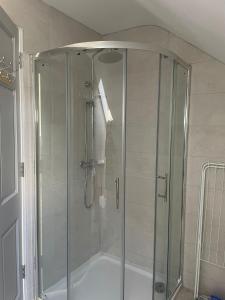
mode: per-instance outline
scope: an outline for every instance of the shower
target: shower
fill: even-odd
[[[94,158],[94,134],[95,136],[94,129],[95,131],[94,124],[94,118],[95,100],[101,96],[101,94],[94,95],[94,57],[98,54],[98,60],[103,63],[109,64],[118,62],[122,59],[122,55],[115,49],[110,49],[106,52],[101,53],[105,49],[100,49],[91,56],[92,68],[92,75],[91,82],[85,82],[84,84],[86,88],[91,89],[91,99],[85,99],[85,125],[84,123],[85,129],[85,160],[82,160],[80,163],[81,168],[84,169],[85,174],[84,187],[84,204],[87,209],[91,208],[93,206],[95,195],[92,191],[90,202],[88,202],[88,187],[89,181],[88,183],[89,172],[91,178],[92,190],[94,187],[95,177],[95,173],[96,161]],[[88,114],[89,110],[91,114],[91,135],[92,136],[88,137]],[[91,142],[90,148],[90,158],[89,155],[89,151],[88,146],[89,148],[88,140],[92,141]],[[118,178],[116,183],[118,186]]]
[[[38,295],[41,300],[170,300],[182,284],[183,246],[183,216],[186,164],[188,105],[190,67],[178,57],[168,51],[152,49],[150,45],[137,43],[100,41],[102,42],[75,44],[40,53],[35,57],[35,86],[38,117],[37,124],[37,195],[38,217]]]
[[[110,50],[104,53],[100,54],[98,58],[100,62],[105,63],[115,63],[121,60],[122,58],[122,57],[121,53],[120,53],[114,49],[110,49]]]

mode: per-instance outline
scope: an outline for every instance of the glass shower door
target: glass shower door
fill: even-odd
[[[185,148],[186,144],[187,110],[187,95],[188,73],[188,69],[176,62],[174,63],[173,90],[173,108],[172,131],[171,139],[170,160],[170,182],[169,197],[170,201],[169,216],[169,227],[168,260],[168,297],[171,296],[182,281],[182,269],[183,259],[182,255],[183,247],[183,215],[184,181],[186,167]]]
[[[166,299],[167,278],[168,248],[168,226],[169,204],[169,191],[170,149],[171,132],[172,104],[173,72],[173,60],[165,56],[161,56],[160,61],[160,87],[159,92],[158,115],[157,159],[156,175],[155,216],[155,246],[154,269],[154,276],[153,299],[156,300],[162,300]]]
[[[124,112],[125,106],[124,99],[125,79],[124,75],[125,52],[117,49],[97,49],[99,50],[83,51],[70,53],[68,59],[69,72],[68,111],[68,219],[68,299],[73,300],[119,300],[123,298],[123,243],[124,179]]]
[[[156,193],[156,208],[155,231],[155,255],[154,278],[154,295],[153,299],[159,300],[164,299],[170,299],[182,282],[182,271],[183,231],[183,216],[184,182],[186,167],[185,153],[186,149],[187,111],[187,99],[188,69],[177,62],[167,57],[161,56],[160,69],[160,88],[159,97],[158,126],[157,169],[156,178],[157,178]]]
[[[66,58],[65,54],[58,54],[37,59],[35,63],[36,97],[36,103],[38,124],[37,129],[37,197],[38,219],[38,258],[39,280],[39,297],[42,299],[51,299],[55,295],[59,294],[62,300],[67,300],[67,194],[67,106],[66,102],[67,94]]]

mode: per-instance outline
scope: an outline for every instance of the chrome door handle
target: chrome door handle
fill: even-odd
[[[165,189],[164,194],[159,193],[156,195],[160,198],[164,199],[164,202],[167,202],[167,197],[168,181],[168,175],[169,174],[165,173],[165,176],[160,176],[162,175],[157,176],[157,179],[164,180],[165,182]]]
[[[118,176],[115,180],[116,192],[116,209],[119,209],[119,191],[120,193],[119,188],[120,190],[119,182],[119,178]]]

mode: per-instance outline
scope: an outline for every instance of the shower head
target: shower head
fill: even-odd
[[[109,51],[105,52],[99,54],[98,60],[103,63],[109,63],[107,64],[115,63],[121,60],[122,58],[122,54],[116,50],[114,49],[110,49]]]

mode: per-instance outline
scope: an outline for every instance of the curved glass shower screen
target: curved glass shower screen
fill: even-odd
[[[175,260],[170,249],[181,249],[182,241],[182,231],[177,245],[173,237],[177,230],[181,230],[181,218],[168,227],[170,217],[182,208],[182,188],[172,190],[170,176],[175,184],[176,176],[180,175],[180,186],[183,182],[181,164],[184,154],[180,143],[180,162],[170,174],[169,154],[173,152],[174,143],[169,142],[168,129],[176,133],[176,119],[172,123],[173,103],[170,93],[175,81],[181,89],[177,96],[180,100],[179,112],[185,109],[186,97],[183,89],[187,80],[180,71],[175,78],[173,68],[177,58],[168,54],[164,57],[148,45],[132,43],[112,42],[94,42],[68,46],[38,54],[35,60],[35,77],[37,116],[37,189],[38,219],[38,256],[39,298],[48,300],[131,300],[168,299],[175,289],[182,259]],[[155,198],[156,191],[160,194],[164,192],[166,187],[168,202]],[[158,166],[163,168],[157,172],[168,175],[156,180],[155,172]],[[180,126],[179,137],[185,137]],[[163,155],[165,144],[167,153]],[[174,197],[171,203],[169,197]],[[184,116],[180,116],[179,123]]]
[[[106,299],[108,295],[108,289],[112,287],[112,294],[110,299],[122,299],[124,271],[123,257],[124,247],[123,241],[124,217],[124,179],[125,123],[126,51],[117,49],[98,49],[87,51],[70,51],[46,54],[36,60],[36,94],[39,118],[38,125],[38,153],[37,157],[38,175],[38,208],[39,296],[43,299]]]

